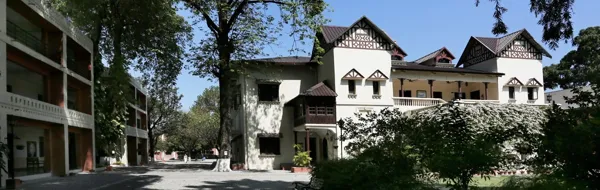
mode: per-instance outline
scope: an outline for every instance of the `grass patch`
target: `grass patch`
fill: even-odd
[[[498,187],[501,187],[503,183],[506,179],[510,178],[512,176],[490,176],[489,178],[475,177],[473,177],[473,181],[470,186],[476,189],[490,189]],[[442,181],[440,180],[437,184],[441,187],[445,187],[447,185]]]

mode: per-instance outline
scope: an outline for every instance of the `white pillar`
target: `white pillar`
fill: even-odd
[[[69,139],[68,124],[63,124],[64,128],[64,154],[65,172],[68,177],[69,173],[69,167],[70,169],[69,162],[70,164],[69,159]]]
[[[6,92],[7,69],[6,67],[7,53],[6,44],[5,42],[0,40],[0,93],[2,93]],[[6,0],[0,0],[0,33],[4,34],[5,36],[7,32],[6,27]]]
[[[92,167],[95,171],[97,162],[96,157],[96,153],[95,134],[95,122],[94,97],[94,84],[95,86],[94,77],[94,61],[93,48],[91,53],[90,51],[91,57],[90,62],[91,66],[90,68],[92,85],[90,89],[91,103],[91,111],[92,119],[93,119],[91,128],[92,130],[91,139],[92,137],[92,150],[93,162]]]
[[[63,78],[62,93],[63,91],[63,107],[65,111],[66,112],[67,111],[68,101],[68,93],[67,88],[68,82],[67,84],[68,77],[66,68],[67,64],[67,49],[66,51],[67,44],[67,36],[64,32],[62,35],[62,57],[61,62]],[[65,120],[63,125],[64,127],[64,152],[65,160],[64,158],[65,166],[65,170],[67,175],[69,175],[69,168],[70,170],[69,161],[69,131],[68,120]],[[66,113],[64,114],[68,116],[68,114]]]

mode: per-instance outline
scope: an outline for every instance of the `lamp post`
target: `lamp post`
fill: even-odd
[[[341,135],[343,135],[343,130],[345,122],[341,119],[336,123],[338,123],[338,127],[340,128],[340,146],[338,147],[342,147],[340,149],[340,158],[343,158],[343,137],[342,139]]]

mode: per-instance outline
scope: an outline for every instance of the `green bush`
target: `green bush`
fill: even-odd
[[[358,190],[363,189],[376,190],[415,189],[426,189],[427,187],[424,182],[423,176],[421,170],[416,167],[416,160],[408,156],[388,151],[378,148],[369,148],[355,158],[325,161],[317,164],[313,170],[312,175],[317,178],[323,180],[322,189],[334,190],[337,189],[353,189]]]
[[[298,144],[297,144],[293,146],[297,151],[293,158],[294,165],[300,167],[307,167],[309,166],[312,159],[310,156],[309,151],[303,151],[302,147]]]
[[[582,184],[578,184],[568,183],[564,180],[555,177],[549,176],[536,176],[532,177],[512,176],[502,182],[502,186],[494,189],[501,190],[571,190],[588,189]]]

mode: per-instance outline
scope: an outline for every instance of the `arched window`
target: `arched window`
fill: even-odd
[[[450,63],[450,60],[446,58],[442,58],[438,60],[438,63]]]

